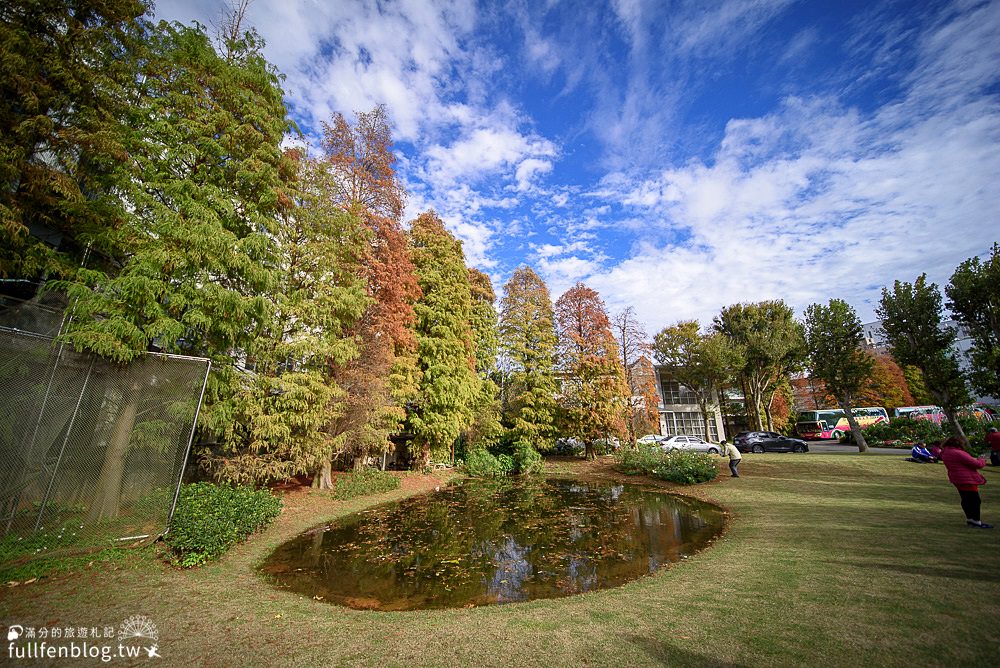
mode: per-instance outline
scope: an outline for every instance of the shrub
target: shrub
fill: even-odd
[[[959,415],[958,420],[968,440],[971,452],[978,456],[988,449],[985,439],[986,433],[986,429],[990,426],[997,426],[994,422],[988,421],[983,421],[973,416]],[[943,425],[945,435],[950,436],[954,434],[950,423],[945,422]]]
[[[332,493],[337,500],[344,500],[362,496],[377,494],[398,489],[400,484],[399,478],[393,474],[376,468],[364,468],[345,475],[338,478]]]
[[[467,475],[480,478],[498,477],[499,463],[495,456],[485,449],[479,448],[466,453],[464,468]]]
[[[693,484],[706,482],[715,478],[718,472],[713,456],[705,453],[678,451],[666,452],[657,447],[640,447],[635,449],[624,449],[616,453],[616,469],[628,475],[651,475],[660,479],[682,484]]]
[[[873,425],[867,428],[863,432],[867,443],[872,446],[890,446],[900,444],[908,445],[920,441],[925,443],[945,438],[945,434],[940,425],[928,420],[920,420],[901,417],[894,419],[890,422]]]
[[[520,445],[516,448],[513,456],[503,453],[496,456],[484,449],[477,449],[467,453],[464,467],[466,474],[472,477],[489,478],[501,478],[517,472],[526,474],[539,473],[543,467],[543,462],[540,454],[529,446]]]
[[[539,452],[529,445],[523,444],[518,444],[513,457],[513,462],[515,469],[518,473],[528,475],[540,473],[543,469],[544,465],[542,457]]]
[[[655,476],[662,479],[681,484],[694,484],[706,482],[713,479],[719,474],[713,456],[705,453],[674,451],[667,454],[667,460],[666,465],[653,470]]]
[[[183,567],[194,567],[219,557],[234,545],[267,526],[281,513],[282,502],[266,490],[257,490],[247,487],[235,487],[203,483],[183,485],[165,541],[174,553],[173,562]]]
[[[513,457],[507,454],[501,454],[497,456],[498,468],[497,476],[506,476],[512,474],[515,470],[515,465]]]

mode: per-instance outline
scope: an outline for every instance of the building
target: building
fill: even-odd
[[[660,433],[666,435],[682,434],[696,436],[708,441],[718,442],[726,438],[725,424],[717,395],[715,398],[713,410],[709,424],[709,433],[705,434],[705,424],[695,396],[687,387],[670,378],[668,370],[664,367],[656,366],[657,388],[660,402],[659,407]]]

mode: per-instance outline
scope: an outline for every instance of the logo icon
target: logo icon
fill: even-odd
[[[136,615],[124,620],[120,626],[118,636],[119,641],[138,639],[158,640],[158,631],[156,626],[148,617]]]
[[[118,638],[120,642],[137,641],[141,645],[140,649],[146,652],[148,658],[163,658],[158,652],[158,630],[155,624],[147,617],[139,615],[134,615],[123,621],[119,627]]]
[[[19,639],[24,630],[22,626],[17,624],[9,626],[7,634],[7,641],[13,641]]]

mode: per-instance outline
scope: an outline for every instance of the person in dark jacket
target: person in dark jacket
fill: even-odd
[[[979,486],[987,482],[979,470],[986,466],[985,458],[976,459],[963,449],[961,440],[956,437],[952,437],[944,441],[941,456],[947,470],[949,480],[958,490],[961,500],[961,506],[967,517],[967,525],[971,528],[991,529],[992,525],[982,522],[980,518],[981,502],[979,491]]]

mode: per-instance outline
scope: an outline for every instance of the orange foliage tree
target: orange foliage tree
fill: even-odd
[[[656,374],[650,358],[652,350],[648,335],[636,316],[634,308],[629,306],[615,316],[611,324],[619,350],[619,355],[630,392],[629,411],[627,426],[629,440],[634,444],[638,435],[658,431],[659,419],[659,397],[656,387]]]
[[[587,459],[595,459],[594,440],[613,436],[625,439],[630,393],[606,309],[597,292],[580,282],[557,299],[555,307],[557,328],[559,369],[562,375],[562,390],[560,394],[564,433],[585,442]]]
[[[402,405],[414,394],[418,375],[415,359],[416,340],[412,328],[414,320],[414,303],[421,295],[401,220],[406,194],[395,173],[391,132],[385,108],[380,105],[369,112],[357,113],[353,126],[339,112],[324,126],[323,157],[333,177],[330,196],[341,206],[355,214],[361,221],[367,235],[367,245],[359,260],[359,271],[371,303],[355,326],[354,333],[359,349],[358,357],[333,369],[337,383],[346,393],[345,409],[336,417],[332,430],[339,438],[340,451],[352,460],[356,469],[362,467],[369,456],[387,451],[391,446],[388,436],[397,431],[405,415]],[[315,487],[329,487],[329,465],[314,478]]]
[[[890,356],[877,354],[873,356],[874,362],[869,384],[863,391],[859,398],[859,403],[883,406],[891,413],[896,407],[911,405],[915,403],[914,399],[909,389],[903,370]]]

